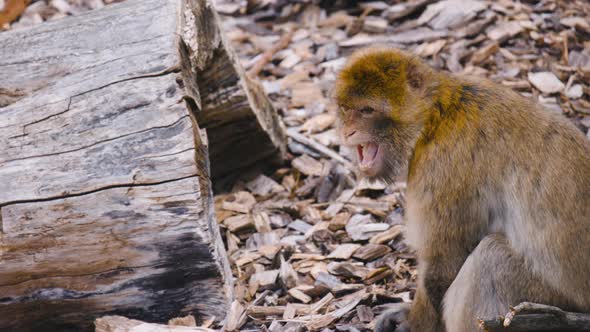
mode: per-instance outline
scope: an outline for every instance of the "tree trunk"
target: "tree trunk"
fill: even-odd
[[[224,128],[240,126],[247,117],[252,137],[264,137],[257,142],[261,154],[242,155],[243,162],[225,166],[225,171],[267,158],[280,158],[284,150],[284,136],[267,98],[249,86],[220,35],[216,16],[207,0],[131,0],[79,16],[0,34],[0,233],[0,331],[80,331],[93,329],[93,319],[105,315],[120,315],[152,322],[164,322],[171,318],[191,314],[199,320],[213,316],[222,320],[232,299],[231,274],[213,211],[207,140],[196,121],[210,111],[227,120]],[[238,107],[230,102],[213,104],[212,92],[203,89],[223,84],[206,75],[207,64],[224,55],[228,59],[218,63],[227,89],[242,97]],[[224,155],[222,146],[215,147],[213,138],[223,141],[223,134],[213,134],[214,129],[224,127],[211,122],[211,151],[217,151],[217,165],[236,157]]]

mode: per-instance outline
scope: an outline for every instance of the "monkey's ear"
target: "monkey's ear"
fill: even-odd
[[[406,70],[406,75],[409,86],[414,89],[420,89],[423,87],[424,83],[424,76],[420,69],[418,65],[410,62],[407,67]]]

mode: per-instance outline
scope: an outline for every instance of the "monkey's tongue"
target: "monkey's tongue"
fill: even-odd
[[[357,149],[359,161],[361,168],[366,168],[371,166],[374,161],[378,151],[378,145],[372,142],[361,144],[357,145]]]

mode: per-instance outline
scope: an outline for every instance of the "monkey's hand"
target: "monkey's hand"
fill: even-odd
[[[375,332],[410,332],[409,324],[407,318],[410,306],[406,304],[403,304],[398,307],[389,310],[380,315],[376,323],[375,328]]]

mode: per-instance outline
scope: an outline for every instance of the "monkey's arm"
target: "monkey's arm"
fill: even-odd
[[[408,322],[410,327],[410,331],[444,331],[442,320],[442,301],[445,294],[452,282],[460,266],[452,268],[452,263],[442,258],[435,261],[422,260],[418,263],[422,265],[419,272],[422,276],[419,280],[415,297],[408,316]]]
[[[441,312],[442,300],[446,292],[455,277],[454,269],[448,269],[453,263],[442,259],[434,262],[419,259],[420,263],[419,272],[420,277],[413,303],[410,307],[404,307],[384,313],[377,322],[375,332],[429,332],[444,331]]]

